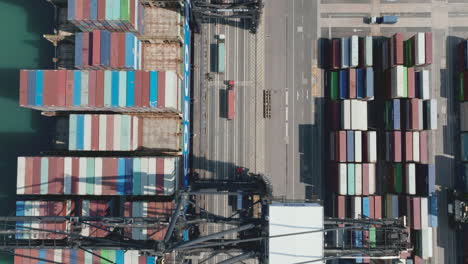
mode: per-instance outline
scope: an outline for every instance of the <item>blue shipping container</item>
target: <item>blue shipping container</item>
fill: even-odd
[[[350,46],[349,48],[350,38],[348,37],[344,37],[342,38],[341,39],[341,60],[342,68],[348,68],[349,66],[349,52]]]
[[[126,106],[129,107],[133,107],[134,105],[134,97],[135,77],[135,73],[134,71],[130,71],[128,72],[127,73],[127,89]]]
[[[74,62],[75,60],[75,67],[79,67],[78,68],[82,66],[82,34],[84,33],[78,32],[76,33],[75,34],[75,57]]]
[[[150,107],[157,107],[158,86],[158,72],[156,71],[151,71],[150,74]]]
[[[374,96],[374,76],[373,69],[372,67],[368,67],[367,69],[366,67],[365,78],[365,97],[369,99],[372,99]]]
[[[434,193],[428,197],[428,203],[429,209],[428,207],[429,215],[429,226],[432,227],[437,227],[438,225],[438,199],[437,194]]]
[[[112,84],[111,101],[111,105],[114,106],[119,106],[119,72],[117,71],[112,71]]]
[[[362,200],[362,218],[370,218],[370,212],[369,197],[363,197]]]
[[[44,74],[43,70],[37,70],[36,73],[36,88],[35,101],[35,105],[37,106],[41,106],[43,103],[43,91],[44,87],[43,86],[44,78]]]
[[[400,100],[398,99],[393,99],[392,102],[392,110],[391,112],[392,116],[391,121],[392,119],[392,129],[395,130],[400,130],[401,128],[401,121],[400,117],[401,111],[401,107]]]
[[[340,99],[346,99],[349,97],[348,92],[348,85],[349,81],[348,78],[348,74],[346,70],[340,70],[339,73],[339,95]]]
[[[356,71],[356,97],[360,99],[365,98],[364,81],[364,69],[360,68],[357,68]]]

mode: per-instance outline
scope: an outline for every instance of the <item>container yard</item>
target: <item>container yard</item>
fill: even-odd
[[[18,66],[10,72],[16,96],[6,95],[15,105],[2,112],[11,114],[6,123],[5,138],[23,137],[23,142],[5,143],[5,188],[0,186],[0,196],[5,197],[5,208],[0,208],[0,263],[73,263],[222,264],[305,263],[342,264],[347,263],[402,264],[467,263],[468,189],[468,32],[462,22],[467,3],[418,1],[354,1],[207,0],[38,0],[54,14],[50,30],[36,33],[43,37],[37,48],[48,45],[55,54],[40,54],[52,63]],[[18,108],[32,118],[23,130],[14,127],[24,123]]]

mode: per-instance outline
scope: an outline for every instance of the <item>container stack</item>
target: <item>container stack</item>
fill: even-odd
[[[139,202],[135,201],[133,202],[126,202],[124,205],[124,217],[163,217],[170,218],[174,209],[174,202]],[[150,228],[126,228],[124,232],[126,234],[125,236],[134,240],[163,240],[168,228],[168,225],[163,225],[156,229]]]
[[[383,122],[385,153],[385,164],[384,169],[386,177],[385,185],[387,193],[385,197],[385,214],[387,218],[397,218],[405,215],[410,220],[408,226],[411,231],[411,240],[416,247],[413,258],[426,259],[432,257],[432,237],[432,227],[437,227],[437,198],[435,186],[435,166],[431,162],[429,146],[430,130],[437,130],[437,100],[431,98],[430,73],[429,66],[432,62],[432,32],[420,32],[405,40],[402,33],[397,33],[382,43],[382,57],[390,57],[382,60],[384,88],[383,97],[384,116]],[[426,240],[423,244],[421,238]]]
[[[108,263],[131,264],[137,263],[140,264],[154,264],[157,259],[153,256],[141,256],[138,250],[122,250],[100,249],[85,250],[77,249],[52,249],[49,248],[45,249],[15,249],[14,263],[23,263],[36,264],[47,263],[43,260],[53,263]],[[101,256],[111,261],[109,262],[103,260],[98,256]]]
[[[329,138],[330,145],[329,154],[329,162],[327,184],[334,195],[330,198],[336,209],[330,212],[331,216],[343,218],[347,217],[358,218],[364,218],[363,213],[370,214],[369,203],[369,198],[376,193],[377,174],[376,170],[377,154],[377,132],[369,130],[368,115],[369,101],[374,100],[373,42],[372,36],[361,37],[355,36],[339,38],[330,40],[330,66],[325,75],[326,94],[328,98],[327,105],[330,115],[328,124],[330,129]],[[348,240],[356,247],[369,246],[369,231],[353,231],[348,233],[349,238],[339,238]],[[348,216],[344,213],[348,210],[352,213]]]
[[[459,182],[462,183],[464,191],[468,193],[468,125],[468,40],[463,40],[457,45],[458,61],[457,65],[458,73],[459,99],[460,101],[460,137],[461,155],[460,155],[462,163],[461,164],[461,169],[463,177]]]
[[[115,0],[111,1],[107,0],[68,0],[68,20],[82,31],[87,32],[94,30],[122,31],[131,32],[141,35],[144,34],[144,6],[137,0]]]
[[[80,32],[75,34],[75,68],[83,70],[85,69],[104,70],[138,70],[142,69],[141,65],[142,59],[142,44],[133,33],[117,32],[111,32],[104,30],[95,30],[91,32]]]
[[[181,80],[175,72],[138,71],[77,70],[20,70],[20,106],[45,111],[104,111],[127,112],[180,112]]]
[[[114,196],[130,195],[155,196],[172,196],[176,191],[179,175],[179,161],[177,157],[52,157],[18,157],[17,190],[17,195],[86,195],[99,196],[103,195]]]

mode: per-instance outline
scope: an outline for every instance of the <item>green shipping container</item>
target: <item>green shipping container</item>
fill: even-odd
[[[126,101],[127,83],[127,73],[124,71],[120,71],[119,74],[119,101],[118,103],[120,107],[125,107],[126,105]]]
[[[336,71],[332,71],[330,72],[329,73],[329,82],[330,96],[331,100],[338,100],[338,84],[339,86],[338,79],[338,72]]]
[[[376,246],[376,228],[374,227],[370,227],[369,230],[369,238],[370,246],[371,248],[375,248]]]
[[[462,101],[464,100],[464,75],[461,71],[461,73],[459,73],[459,100]]]
[[[393,168],[394,186],[394,191],[397,193],[401,193],[402,191],[402,163],[396,163]]]
[[[224,73],[225,69],[225,45],[223,42],[219,42],[218,45],[218,72],[220,73]]]
[[[348,184],[347,188],[348,190],[348,195],[355,195],[355,165],[353,164],[347,164]]]
[[[130,20],[129,11],[129,0],[121,0],[120,5],[120,16],[121,20],[129,21]]]

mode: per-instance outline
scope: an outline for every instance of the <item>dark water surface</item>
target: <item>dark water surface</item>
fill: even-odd
[[[19,83],[19,69],[27,69],[52,68],[53,47],[51,43],[45,40],[41,35],[53,32],[53,7],[45,0],[0,0],[0,216],[13,215],[15,206],[16,164],[16,158],[20,155],[37,155],[42,150],[51,149],[48,134],[52,128],[50,118],[42,117],[38,111],[18,107]],[[0,253],[0,264],[14,263],[12,256]]]

